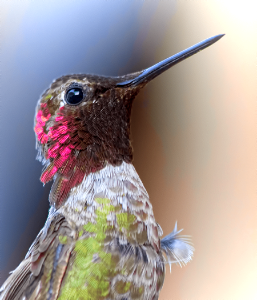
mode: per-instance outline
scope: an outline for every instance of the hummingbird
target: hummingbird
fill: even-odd
[[[36,147],[38,151],[37,159],[44,165],[40,180],[44,183],[54,180],[49,196],[50,208],[46,222],[28,251],[24,259],[5,281],[0,290],[0,300],[90,300],[157,300],[164,281],[166,265],[176,263],[182,265],[188,263],[192,258],[194,250],[189,238],[180,234],[176,223],[173,231],[161,240],[163,232],[160,225],[156,222],[148,194],[132,163],[133,153],[130,137],[130,120],[132,105],[137,94],[146,84],[172,66],[218,41],[224,35],[217,35],[201,42],[158,63],[142,71],[122,76],[112,77],[84,74],[65,75],[55,80],[39,99],[36,109],[34,128],[37,141]]]

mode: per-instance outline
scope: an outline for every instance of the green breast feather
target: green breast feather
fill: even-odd
[[[83,230],[81,230],[73,252],[75,257],[74,260],[73,265],[69,270],[65,277],[63,286],[60,292],[59,300],[78,300],[82,299],[93,300],[98,300],[108,298],[111,288],[110,286],[112,278],[116,276],[118,271],[117,266],[117,256],[105,251],[105,244],[114,228],[107,219],[107,216],[111,213],[115,212],[116,216],[116,223],[119,227],[114,229],[124,233],[128,233],[130,228],[136,221],[136,217],[132,214],[123,212],[117,213],[121,209],[110,204],[110,200],[105,198],[98,198],[94,200],[99,204],[96,210],[96,223],[94,224],[90,222],[83,226]],[[131,286],[130,282],[117,281],[115,285],[115,289],[119,294],[123,294],[127,292]],[[139,293],[143,293],[143,289],[139,288]],[[60,238],[65,242],[65,237]]]

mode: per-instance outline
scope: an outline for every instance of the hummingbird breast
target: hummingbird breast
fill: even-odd
[[[63,215],[70,225],[76,232],[72,250],[67,268],[60,289],[58,300],[68,299],[70,300],[85,299],[97,300],[102,299],[158,299],[158,295],[163,283],[165,273],[163,258],[160,249],[160,241],[161,229],[154,219],[152,207],[147,193],[141,181],[132,164],[122,163],[120,167],[108,165],[102,170],[87,176],[79,186],[71,190],[69,197],[66,202],[57,212]]]

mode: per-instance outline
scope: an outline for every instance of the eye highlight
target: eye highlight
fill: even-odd
[[[70,86],[67,90],[65,94],[65,102],[70,105],[78,105],[83,99],[84,98],[83,89],[77,85],[73,84],[75,85]]]

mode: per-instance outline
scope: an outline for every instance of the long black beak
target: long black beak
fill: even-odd
[[[142,71],[142,73],[136,77],[130,80],[127,80],[116,84],[117,87],[123,87],[136,86],[142,83],[146,83],[148,82],[162,73],[171,67],[180,62],[202,50],[218,41],[220,38],[224,36],[224,34],[220,34],[207,39],[197,44],[178,53]]]

